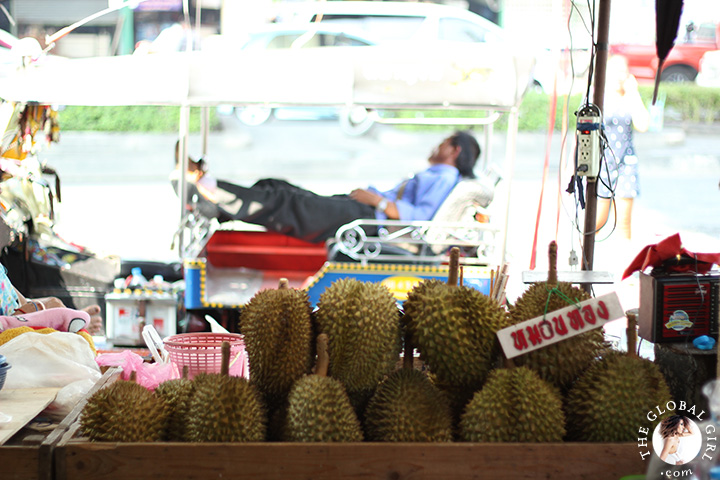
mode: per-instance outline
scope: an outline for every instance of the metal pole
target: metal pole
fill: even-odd
[[[494,128],[493,129],[494,123],[493,121],[484,127],[484,147],[482,150],[481,161],[481,165],[484,171],[487,169],[490,157],[492,159],[492,143]]]
[[[180,226],[184,224],[187,211],[188,197],[189,189],[187,188],[186,177],[188,166],[188,149],[189,129],[190,105],[184,105],[180,107],[179,132],[179,138],[180,142],[179,147],[179,161],[180,169],[179,187],[181,211],[180,218]],[[183,255],[185,245],[184,240],[183,229],[181,228],[178,233],[178,253],[181,260],[184,260]]]
[[[611,0],[600,0],[598,18],[597,46],[595,60],[595,74],[594,79],[593,102],[599,109],[601,113],[603,112],[606,67],[608,52],[610,9]],[[586,193],[586,204],[582,264],[582,270],[593,271],[597,209],[597,187],[596,178],[588,178]],[[589,292],[593,284],[583,284],[583,289]]]
[[[507,189],[503,235],[503,239],[500,263],[504,264],[506,260],[506,252],[508,233],[510,204],[511,192],[511,187],[513,180],[516,155],[516,145],[518,126],[518,119],[519,113],[517,107],[513,107],[509,114],[507,132],[505,164],[504,173],[507,177]]]
[[[208,140],[210,128],[210,108],[206,106],[202,106],[200,111],[201,119],[201,127],[202,155],[204,158],[207,154],[208,150]]]
[[[196,0],[196,15],[195,34],[197,35],[198,41],[200,38],[201,22],[202,4],[202,0]]]

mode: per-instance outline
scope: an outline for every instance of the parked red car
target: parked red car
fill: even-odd
[[[679,30],[677,39],[664,64],[661,76],[661,81],[676,82],[694,81],[698,73],[700,60],[705,52],[720,49],[720,24],[712,23],[704,23],[697,26],[691,23],[684,28]],[[630,71],[639,81],[648,80],[654,80],[659,61],[657,57],[656,47],[654,43],[649,45],[629,44],[611,44],[609,50],[610,54],[620,54],[627,57]]]

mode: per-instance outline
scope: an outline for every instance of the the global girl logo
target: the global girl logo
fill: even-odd
[[[688,409],[686,401],[669,401],[666,405],[656,407],[648,412],[646,417],[650,425],[657,424],[654,429],[650,426],[641,426],[638,430],[638,444],[640,456],[644,460],[648,460],[653,453],[667,465],[667,469],[663,469],[661,478],[690,478],[693,474],[693,466],[698,464],[689,465],[692,461],[712,462],[715,455],[717,438],[715,425],[710,423],[701,428],[696,422],[704,422],[704,409],[697,413],[695,404]]]

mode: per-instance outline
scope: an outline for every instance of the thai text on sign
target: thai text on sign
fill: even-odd
[[[620,304],[618,295],[615,292],[575,304],[517,324],[498,331],[497,335],[506,357],[510,359],[561,341],[602,326],[606,323],[624,316],[624,312]]]

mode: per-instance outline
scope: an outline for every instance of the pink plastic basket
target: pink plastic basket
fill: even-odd
[[[227,340],[230,344],[230,375],[247,377],[247,358],[242,335],[231,333],[217,333],[201,332],[173,335],[165,338],[163,342],[171,361],[176,364],[181,372],[184,366],[188,366],[188,372],[189,378],[193,378],[199,372],[213,373],[219,373],[221,369],[222,356],[221,349],[222,343]]]

